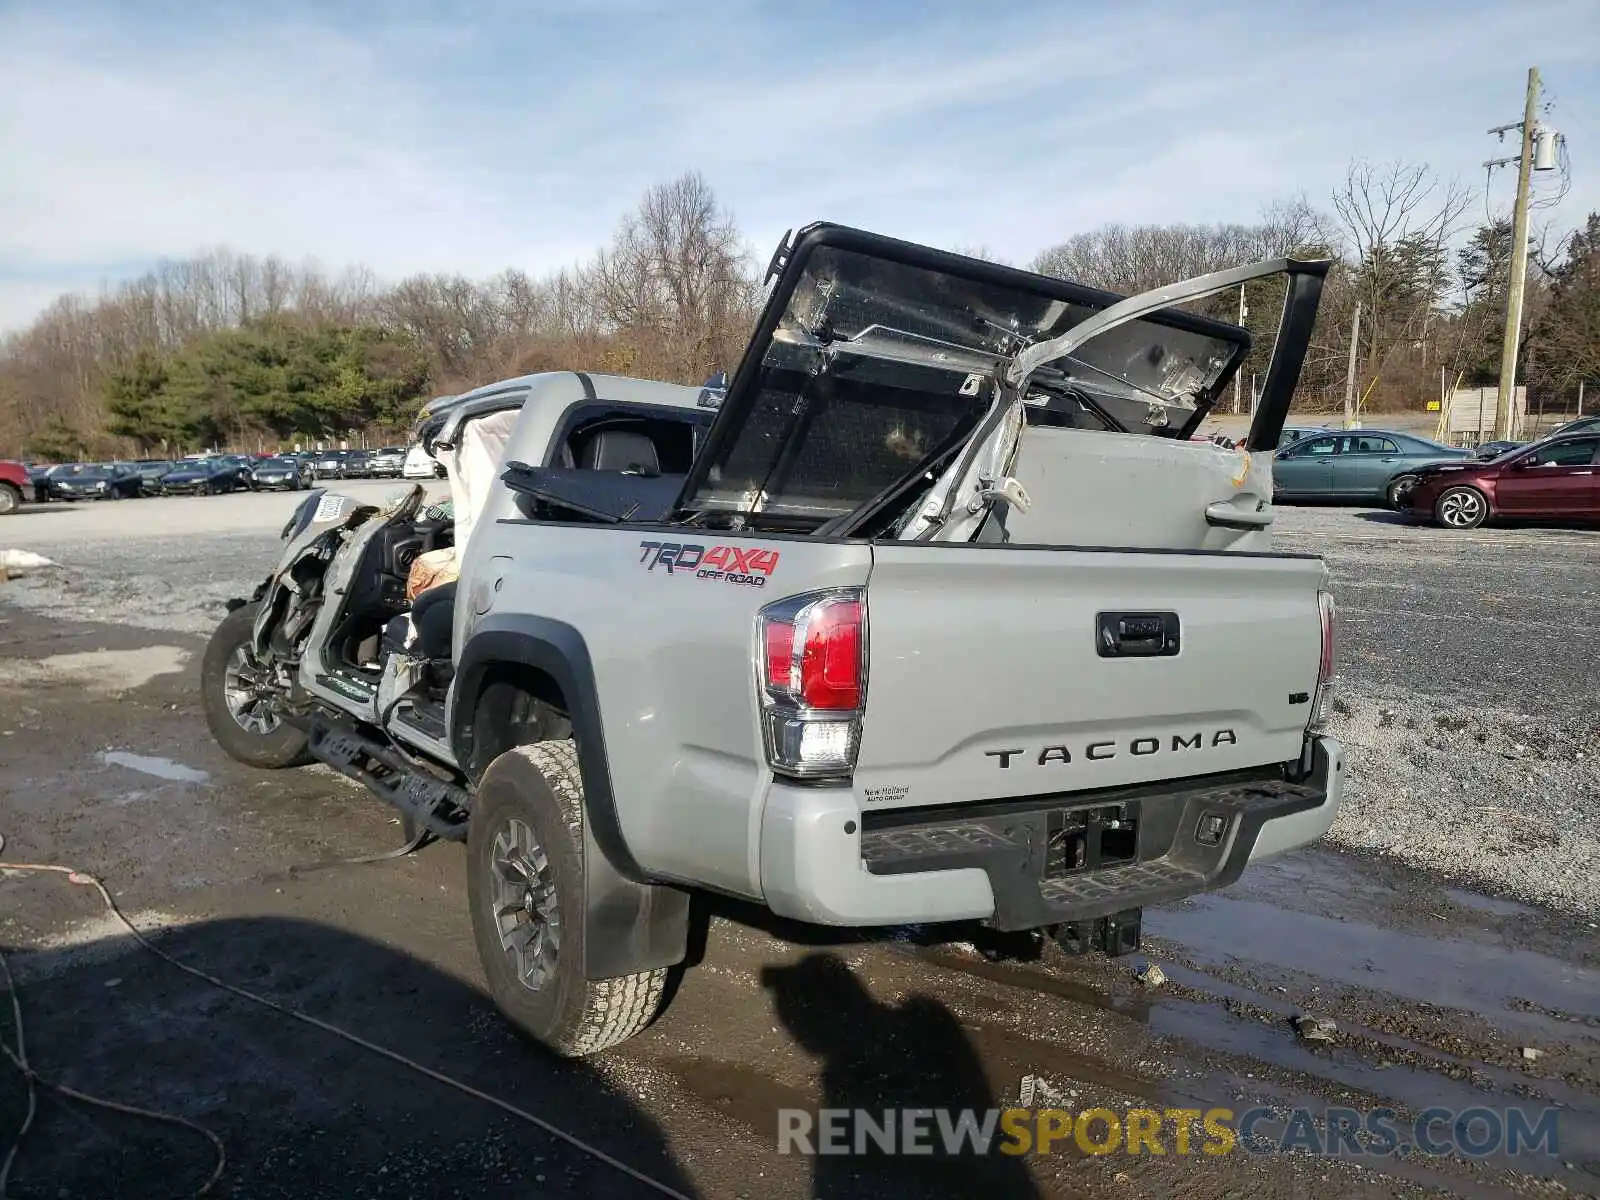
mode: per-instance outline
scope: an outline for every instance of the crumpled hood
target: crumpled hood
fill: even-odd
[[[1472,472],[1480,472],[1489,467],[1490,462],[1467,459],[1462,459],[1424,464],[1414,469],[1413,474],[1420,478],[1435,476],[1447,473]]]

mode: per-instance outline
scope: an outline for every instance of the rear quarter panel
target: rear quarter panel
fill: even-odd
[[[622,833],[639,866],[649,873],[759,898],[760,817],[770,782],[758,717],[755,639],[757,610],[787,595],[820,588],[863,585],[870,569],[871,550],[867,547],[636,528],[502,521],[478,528],[467,604],[465,633],[488,613],[505,609],[563,621],[580,631],[592,660],[613,792]],[[673,563],[704,558],[720,546],[766,551],[777,558],[761,586],[731,583]],[[663,554],[663,546],[699,548]]]

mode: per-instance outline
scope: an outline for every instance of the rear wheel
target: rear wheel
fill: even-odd
[[[644,1030],[660,1007],[668,972],[663,968],[600,981],[585,978],[584,789],[573,741],[546,741],[507,749],[488,766],[476,792],[468,832],[468,899],[476,946],[493,998],[505,1017],[557,1056],[577,1057],[598,1053]]]
[[[15,512],[20,508],[22,501],[21,491],[9,483],[0,483],[0,515],[8,515]]]
[[[1443,526],[1456,529],[1471,529],[1482,525],[1489,515],[1489,507],[1485,496],[1475,488],[1462,486],[1448,489],[1441,494],[1436,502],[1434,511],[1436,519]]]
[[[250,642],[259,605],[252,603],[234,610],[220,623],[209,642],[202,663],[202,697],[208,726],[215,740],[230,757],[249,766],[270,769],[304,766],[314,760],[308,750],[308,734],[284,722],[273,690],[267,686],[267,669],[253,655]]]

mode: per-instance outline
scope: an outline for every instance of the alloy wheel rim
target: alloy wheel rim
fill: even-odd
[[[1446,524],[1457,527],[1465,527],[1475,522],[1481,513],[1482,502],[1474,493],[1464,492],[1445,497],[1441,504],[1441,514]]]
[[[224,671],[224,700],[231,717],[245,731],[258,736],[270,735],[281,725],[281,719],[271,706],[269,694],[263,683],[264,671],[244,644],[234,650]]]
[[[496,833],[491,853],[488,902],[503,954],[522,986],[532,992],[540,992],[553,977],[560,946],[562,926],[560,906],[549,859],[529,824],[513,817]]]

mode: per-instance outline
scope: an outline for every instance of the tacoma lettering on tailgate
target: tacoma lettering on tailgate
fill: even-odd
[[[649,572],[661,567],[669,574],[687,573],[698,579],[718,580],[748,586],[763,587],[776,569],[780,556],[778,551],[756,546],[686,544],[665,542],[642,541],[640,561]]]
[[[1109,740],[1091,742],[1079,749],[1083,758],[1096,761],[1115,758],[1122,749],[1136,757],[1237,744],[1237,736],[1232,729],[1221,729],[1205,733],[1197,731],[1189,735],[1172,735],[1168,741],[1152,736],[1134,738],[1125,745]],[[1036,751],[1020,748],[986,751],[984,756],[994,758],[1000,768],[1011,768],[1013,759],[1024,755],[1040,766],[1052,763],[1069,764],[1074,761],[1072,749],[1065,745],[1043,746]]]

